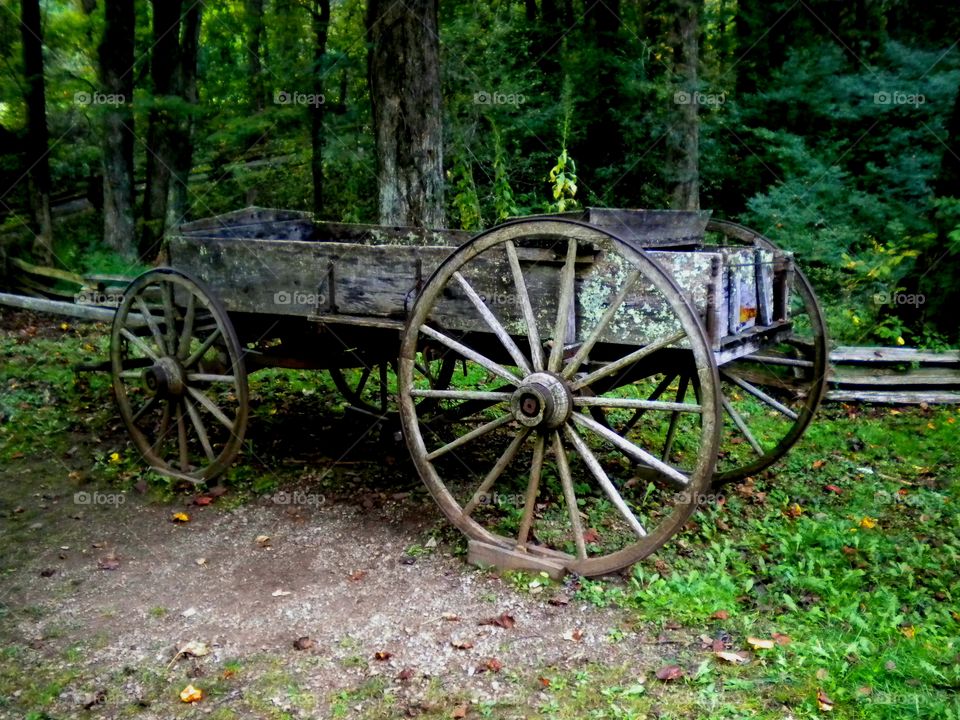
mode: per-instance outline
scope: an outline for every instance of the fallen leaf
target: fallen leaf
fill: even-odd
[[[784,646],[789,644],[792,642],[792,638],[788,635],[775,632],[771,636],[778,645]]]
[[[198,558],[194,561],[196,565],[200,566],[204,566],[208,563],[207,562],[206,558]]]
[[[498,659],[490,657],[486,659],[483,664],[477,667],[477,672],[482,672],[487,671],[496,673],[502,669],[503,665]]]
[[[363,579],[367,573],[365,570],[357,570],[350,575],[348,579],[352,582],[357,582]]]
[[[829,712],[833,710],[834,704],[832,700],[826,695],[822,689],[818,689],[817,698],[818,708],[824,712]]]
[[[202,690],[195,688],[192,684],[186,686],[180,693],[180,698],[183,703],[194,703],[200,701],[203,696]]]
[[[460,620],[460,618],[457,614],[450,612],[444,612],[441,616],[442,619],[446,621],[455,622]]]
[[[498,617],[482,620],[477,624],[482,625],[492,625],[507,629],[513,628],[516,623],[515,618],[511,615],[505,612]]]
[[[905,626],[900,628],[900,632],[909,639],[913,639],[916,634],[916,628],[913,626]]]
[[[797,518],[801,516],[803,512],[803,508],[798,504],[794,503],[784,510],[784,514],[789,517],[793,518]]]
[[[725,642],[719,638],[712,641],[711,648],[714,652],[718,652],[726,650],[727,647]]]
[[[120,565],[119,559],[115,556],[111,555],[98,560],[98,568],[104,570],[112,571],[118,569]]]
[[[278,590],[273,591],[272,596],[275,597],[279,597],[288,596],[292,593],[290,591],[286,591],[281,589],[276,589]]]
[[[179,648],[179,655],[189,655],[195,657],[200,657],[208,655],[210,651],[208,647],[205,643],[198,641],[190,641]]]
[[[260,547],[269,547],[271,543],[271,538],[267,535],[258,535],[255,539],[255,543]]]
[[[451,714],[451,717],[458,720],[466,717],[467,713],[467,704],[462,704],[455,707]]]
[[[407,667],[400,671],[396,677],[396,679],[403,681],[407,681],[413,678],[416,672],[411,668]]]
[[[871,529],[875,528],[877,524],[877,520],[868,516],[864,516],[859,523],[860,527],[867,529]]]
[[[839,494],[843,492],[841,488],[835,485],[829,484],[824,486],[824,489],[830,492],[834,493]]]
[[[568,641],[579,642],[583,635],[583,631],[577,627],[576,629],[568,630],[563,633],[563,639]]]
[[[378,651],[374,653],[374,659],[378,661],[387,661],[392,657],[392,653],[388,651]]]
[[[748,637],[747,642],[755,649],[772,649],[776,644],[775,640],[769,639],[762,639],[754,637]]]
[[[451,640],[451,644],[454,648],[462,650],[467,650],[473,648],[473,644],[470,640],[458,641]]]
[[[202,495],[194,498],[194,504],[198,506],[206,506],[212,504],[213,498],[207,495]]]
[[[172,522],[181,524],[190,522],[189,516],[183,512],[178,512],[171,515],[171,520]]]
[[[814,461],[812,464],[812,468],[816,470],[820,469],[826,465],[826,460],[821,459],[821,460]]]
[[[584,531],[583,535],[583,539],[585,543],[598,543],[600,540],[600,535],[595,529],[591,528]]]
[[[685,671],[678,665],[667,665],[657,670],[655,675],[657,679],[666,682],[674,681],[681,678],[685,675]]]
[[[550,687],[551,683],[550,679],[545,677],[541,677],[540,676],[539,681],[542,687]]]
[[[729,617],[729,613],[725,610],[718,610],[711,615],[711,619],[722,620],[727,620]]]
[[[99,689],[86,698],[83,704],[84,709],[91,710],[94,706],[102,704],[105,700],[107,694],[105,689]]]
[[[307,650],[311,648],[315,645],[314,641],[308,636],[302,636],[294,641],[293,646],[296,650],[301,651]]]
[[[717,651],[713,654],[720,659],[732,664],[746,664],[750,659],[743,654],[738,652],[724,651]]]
[[[563,607],[569,605],[570,600],[568,596],[562,593],[558,593],[550,598],[548,602],[550,605]]]

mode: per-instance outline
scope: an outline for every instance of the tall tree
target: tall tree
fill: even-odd
[[[101,82],[105,93],[116,96],[117,102],[107,106],[103,116],[102,148],[104,181],[103,186],[104,243],[127,257],[135,252],[134,223],[134,123],[131,103],[134,90],[133,66],[134,62],[135,12],[133,0],[105,0],[104,13],[104,31],[98,50]]]
[[[264,12],[264,0],[245,0],[245,10],[247,41],[247,58],[251,82],[251,99],[255,110],[261,111],[265,108],[267,101],[267,93],[264,75],[264,61],[263,54],[266,48],[264,40],[265,31]]]
[[[28,123],[26,140],[25,159],[29,175],[31,208],[33,216],[34,251],[43,262],[50,264],[53,258],[52,241],[52,222],[50,206],[51,177],[48,155],[49,132],[47,127],[42,30],[39,0],[21,0],[21,32],[24,62],[25,96]]]
[[[314,212],[319,213],[323,211],[324,172],[323,167],[323,151],[326,139],[324,126],[326,105],[325,100],[326,51],[330,21],[330,0],[314,0],[311,11],[314,34],[314,55],[312,76],[314,101],[310,106],[311,132],[311,168],[313,184],[313,200]]]
[[[411,225],[425,227],[438,227],[444,224],[441,97],[439,63],[438,0],[367,0],[368,74],[378,166],[380,223],[390,225]]]
[[[170,213],[181,215],[186,196],[186,182],[192,160],[192,149],[189,136],[192,123],[189,106],[196,103],[196,64],[200,23],[200,3],[193,3],[183,12],[183,0],[152,0],[153,16],[153,47],[151,53],[151,77],[153,88],[153,103],[148,117],[146,185],[138,250],[140,257],[146,261],[153,260],[159,252]]]
[[[676,111],[672,125],[668,133],[668,164],[672,185],[672,205],[674,209],[695,210],[700,209],[699,194],[699,103],[698,78],[700,19],[703,9],[703,0],[673,0],[673,24],[670,40],[672,48],[673,72],[678,84],[678,89],[674,96]]]

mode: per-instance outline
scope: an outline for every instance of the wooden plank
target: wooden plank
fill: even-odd
[[[87,320],[106,322],[112,322],[115,314],[115,309],[103,308],[41,298],[27,297],[5,293],[0,293],[0,305],[4,305],[34,311],[69,316]],[[127,325],[132,328],[146,324],[138,313],[129,313]]]
[[[880,362],[901,363],[924,362],[942,364],[960,364],[960,351],[954,350],[940,352],[901,347],[897,348],[844,346],[833,349],[830,353],[830,361],[835,364],[852,363],[876,363]]]
[[[593,225],[607,230],[629,243],[639,248],[653,248],[667,246],[679,246],[700,245],[703,241],[705,229],[710,217],[711,211],[692,211],[594,208],[587,208],[585,220]]]
[[[491,544],[471,539],[468,543],[468,563],[484,568],[492,567],[502,570],[518,570],[536,572],[545,572],[553,579],[562,579],[566,574],[566,567],[560,560]]]
[[[910,392],[839,389],[828,390],[825,397],[826,401],[841,402],[863,402],[887,404],[956,404],[960,403],[960,391],[916,391]]]
[[[193,232],[205,229],[211,229],[227,227],[234,225],[250,224],[269,221],[301,219],[311,217],[310,213],[304,211],[282,210],[254,206],[249,207],[210,217],[197,220],[182,224],[179,228],[180,232]]]
[[[48,279],[65,282],[77,285],[81,287],[85,284],[84,278],[78,274],[56,268],[47,267],[34,265],[18,258],[10,258],[10,262],[13,266],[30,275],[36,276]]]
[[[910,367],[903,369],[857,365],[859,366],[838,366],[832,368],[828,379],[832,384],[865,386],[866,385],[902,386],[919,385],[936,385],[960,387],[960,368],[932,367]]]

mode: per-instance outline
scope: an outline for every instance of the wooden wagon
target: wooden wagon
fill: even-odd
[[[761,471],[785,453],[804,431],[822,396],[826,366],[825,324],[809,285],[788,254],[742,225],[710,220],[708,213],[591,209],[581,213],[519,219],[480,233],[322,223],[303,213],[253,208],[184,225],[168,240],[169,265],[138,276],[126,289],[113,318],[110,365],[120,413],[143,457],[157,470],[197,482],[210,481],[236,461],[249,415],[247,374],[269,367],[328,370],[354,410],[380,419],[398,414],[415,467],[443,512],[469,539],[471,560],[508,567],[597,575],[627,567],[656,549],[681,528],[714,485]]]

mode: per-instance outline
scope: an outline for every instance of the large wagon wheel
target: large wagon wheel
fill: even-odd
[[[228,468],[240,449],[246,426],[248,411],[248,383],[240,345],[226,311],[201,283],[175,270],[165,268],[148,271],[130,283],[113,321],[110,352],[113,386],[121,417],[142,457],[159,472],[197,483],[211,480]]]
[[[329,372],[334,385],[354,410],[381,419],[388,417],[392,411],[396,413],[397,383],[397,361],[393,359],[354,369],[330,368]],[[453,352],[436,353],[432,352],[420,352],[417,359],[418,370],[428,379],[433,389],[446,389],[449,385],[457,364],[457,359]]]
[[[657,549],[686,522],[712,478],[718,445],[719,383],[716,365],[698,317],[676,285],[653,260],[603,230],[567,219],[532,219],[505,224],[482,234],[457,249],[432,276],[419,295],[404,332],[400,360],[400,410],[407,442],[418,471],[445,515],[477,546],[506,565],[599,575],[627,567]],[[672,402],[621,398],[620,386],[644,371],[645,364],[669,356],[688,357],[696,372],[701,401]],[[660,438],[649,441],[643,432],[619,436],[590,417],[590,407],[647,409],[646,431],[672,432],[682,423],[684,447],[666,463],[658,456]],[[419,348],[440,343],[463,357],[467,372],[448,390],[434,390],[415,367]],[[441,402],[457,419],[456,432],[437,432],[424,421],[416,401],[425,398]],[[465,417],[455,411],[468,404],[476,410]],[[651,471],[639,479],[635,461]],[[620,339],[630,336],[644,339],[627,345]]]
[[[720,484],[739,480],[766,469],[787,453],[808,427],[826,391],[829,347],[827,326],[812,286],[799,268],[795,267],[789,303],[792,334],[779,343],[720,367],[723,397],[724,423],[715,483]],[[707,232],[719,233],[723,243],[750,246],[779,252],[779,248],[760,234],[736,223],[714,220],[707,225]]]

